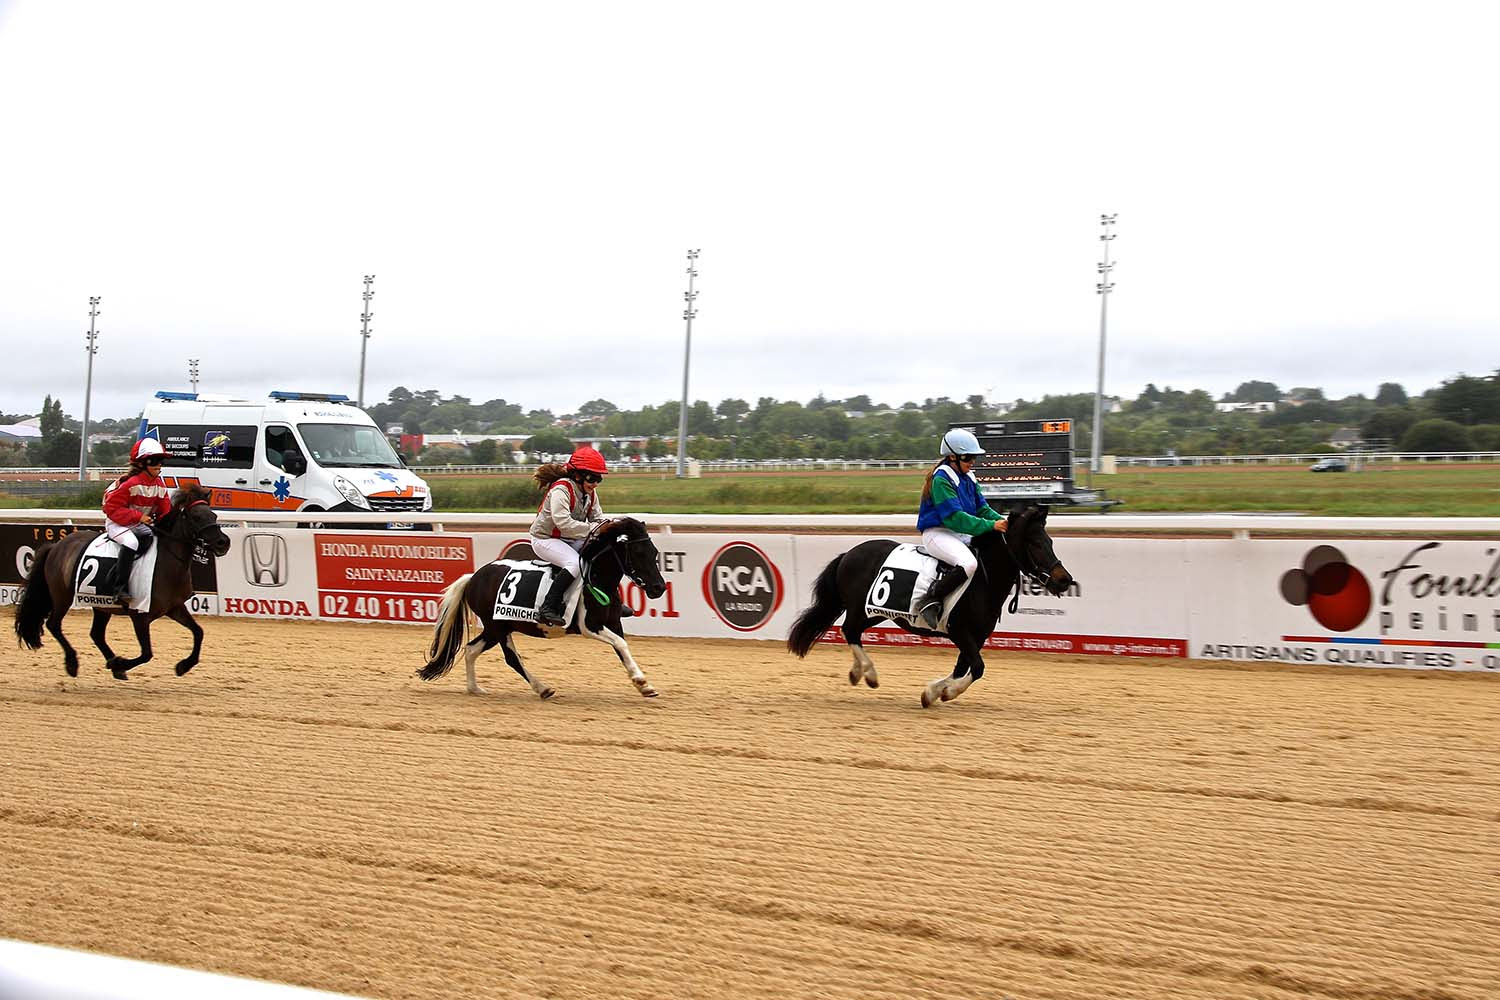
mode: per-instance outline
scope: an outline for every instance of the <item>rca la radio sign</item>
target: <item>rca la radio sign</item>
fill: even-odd
[[[784,600],[786,586],[779,569],[765,551],[749,542],[734,541],[720,547],[707,562],[703,572],[702,587],[705,600],[722,622],[738,632],[750,632],[759,629],[769,621]]]

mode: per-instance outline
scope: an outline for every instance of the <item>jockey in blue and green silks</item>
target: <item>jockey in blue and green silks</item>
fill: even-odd
[[[920,604],[919,618],[928,628],[935,629],[941,616],[943,600],[964,583],[978,565],[969,545],[971,538],[989,531],[1005,531],[1006,523],[1002,516],[989,507],[971,470],[977,455],[985,454],[973,432],[952,428],[943,437],[939,447],[943,460],[929,472],[922,494],[917,523],[924,548],[941,562],[951,565],[939,568],[939,574]]]

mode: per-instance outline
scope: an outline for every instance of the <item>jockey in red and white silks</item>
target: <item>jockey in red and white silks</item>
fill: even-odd
[[[136,443],[131,450],[129,471],[106,488],[103,499],[103,512],[105,516],[105,534],[122,546],[115,573],[116,597],[128,601],[129,572],[136,556],[148,550],[154,538],[150,525],[171,510],[169,495],[158,474],[166,454],[161,444],[155,438],[144,438]]]
[[[594,526],[605,519],[597,494],[597,487],[608,470],[604,458],[592,447],[584,445],[574,450],[566,466],[542,465],[534,477],[546,492],[530,531],[531,546],[537,556],[559,568],[538,615],[542,624],[564,625],[562,606],[564,594],[580,570],[579,550]]]

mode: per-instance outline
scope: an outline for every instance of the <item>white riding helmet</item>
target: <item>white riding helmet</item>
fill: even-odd
[[[949,429],[940,442],[940,457],[950,454],[961,456],[966,455],[979,455],[987,453],[980,446],[976,437],[970,430],[959,428]]]

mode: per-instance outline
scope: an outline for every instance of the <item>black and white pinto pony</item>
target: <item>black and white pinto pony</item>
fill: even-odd
[[[629,576],[652,600],[660,597],[667,589],[658,565],[658,554],[643,522],[629,517],[621,517],[598,524],[581,547],[581,592],[564,634],[580,634],[611,645],[637,689],[647,698],[658,695],[630,653],[621,624],[620,581]],[[452,583],[443,594],[427,664],[417,672],[423,680],[433,680],[448,673],[462,647],[467,667],[467,689],[470,694],[486,693],[476,682],[475,660],[494,645],[501,644],[507,664],[544,700],[553,696],[556,690],[525,667],[515,647],[513,633],[552,639],[558,630],[526,621],[494,620],[496,599],[507,569],[499,563],[490,563]],[[466,643],[467,611],[472,611],[482,625],[481,634]],[[609,604],[600,604],[594,594],[608,595]]]
[[[1010,610],[1015,613],[1023,575],[1058,597],[1069,589],[1075,581],[1053,552],[1053,543],[1046,530],[1047,508],[1029,501],[1012,506],[1004,533],[986,532],[972,543],[978,562],[973,578],[949,613],[946,636],[960,651],[952,673],[927,683],[920,698],[924,708],[957,697],[985,673],[980,650],[997,625],[1007,595],[1014,589]],[[885,618],[866,615],[866,597],[887,556],[900,543],[887,539],[871,539],[838,556],[825,567],[814,584],[813,602],[794,622],[787,643],[789,650],[802,658],[842,614],[842,632],[855,657],[848,675],[850,683],[857,686],[862,678],[871,689],[879,685],[875,665],[861,643],[864,632]],[[945,634],[896,621],[906,631],[923,636]]]

